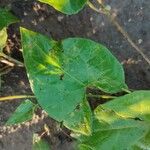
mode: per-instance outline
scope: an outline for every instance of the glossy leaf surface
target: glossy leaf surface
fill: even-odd
[[[41,2],[48,4],[52,6],[57,10],[63,13],[71,15],[72,14],[74,14],[81,10],[85,4],[86,4],[87,0],[38,0]]]
[[[24,100],[26,101],[22,102],[12,115],[7,122],[6,125],[15,125],[13,124],[23,123],[23,122],[31,120],[33,116],[35,108],[36,108],[35,104],[34,104],[29,100]]]
[[[37,98],[39,103],[43,109],[47,111],[50,116],[59,121],[61,121],[65,119],[69,113],[73,112],[76,106],[81,103],[86,96],[86,88],[91,86],[95,86],[103,91],[110,93],[114,93],[118,92],[122,90],[122,88],[126,88],[123,69],[121,65],[111,53],[103,46],[93,41],[87,39],[77,38],[69,38],[59,42],[54,41],[42,35],[22,28],[21,31],[22,35],[23,51],[25,62],[28,74],[32,89]]]

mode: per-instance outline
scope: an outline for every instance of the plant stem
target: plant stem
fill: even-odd
[[[144,54],[143,49],[139,48],[133,41],[129,35],[123,28],[119,23],[115,17],[111,14],[110,10],[107,10],[106,7],[102,2],[103,1],[96,0],[99,2],[101,9],[96,8],[91,2],[88,2],[89,7],[95,11],[99,13],[105,14],[111,21],[116,27],[117,29],[130,44],[143,58],[150,66],[150,59]]]
[[[0,102],[5,101],[17,99],[22,99],[35,98],[35,96],[33,95],[16,95],[12,96],[0,97]]]
[[[0,53],[0,56],[6,59],[11,62],[14,62],[12,63],[19,65],[17,66],[23,67],[25,65],[23,63],[7,55],[3,53]]]
[[[123,88],[122,90],[127,93],[129,94],[132,93],[129,89],[125,89]]]
[[[99,13],[105,14],[104,13],[104,12],[99,9],[97,9],[89,0],[87,3],[90,8]]]
[[[97,95],[87,94],[87,97],[102,98],[103,99],[111,99],[118,98],[116,96],[106,95]]]

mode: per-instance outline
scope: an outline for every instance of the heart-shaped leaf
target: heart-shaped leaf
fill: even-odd
[[[122,90],[122,88],[126,88],[123,69],[121,65],[113,55],[103,46],[93,41],[87,39],[77,38],[70,38],[66,39],[61,42],[57,42],[42,35],[22,28],[21,30],[23,47],[23,52],[24,58],[32,89],[37,98],[40,105],[47,111],[50,116],[59,121],[61,121],[65,119],[69,113],[73,112],[76,106],[84,100],[86,96],[86,88],[94,86],[106,92],[110,93],[114,93],[118,92]]]
[[[48,4],[52,6],[57,10],[61,12],[69,15],[74,14],[81,10],[85,4],[86,4],[87,0],[38,0],[41,2]]]

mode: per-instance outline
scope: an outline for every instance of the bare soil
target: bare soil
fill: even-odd
[[[13,14],[17,16],[22,22],[11,26],[8,28],[9,37],[8,44],[5,51],[13,57],[19,60],[23,61],[22,55],[20,51],[19,28],[20,25],[31,30],[44,34],[57,40],[60,40],[69,37],[82,37],[91,39],[105,45],[118,59],[122,63],[125,70],[126,81],[130,89],[144,89],[142,90],[150,89],[150,68],[143,58],[135,51],[116,29],[108,19],[106,16],[96,13],[87,6],[79,13],[77,15],[67,16],[56,11],[51,7],[32,0],[0,0],[0,7],[9,6]],[[46,116],[38,115],[30,122],[18,126],[8,127],[4,126],[7,120],[15,109],[20,104],[21,100],[6,102],[0,102],[0,150],[28,150],[32,149],[32,132],[41,133],[46,122],[51,130],[51,134],[48,140],[52,146],[52,150],[73,150],[73,141],[69,137],[67,133],[69,131],[60,130],[56,122]],[[126,31],[130,34],[132,38],[138,46],[144,49],[144,53],[150,58],[150,12],[150,0],[106,0],[106,3],[110,5],[112,10],[116,15],[120,23]],[[14,67],[8,74],[2,76],[3,81],[0,93],[1,96],[31,93],[29,83],[26,74],[25,68]]]

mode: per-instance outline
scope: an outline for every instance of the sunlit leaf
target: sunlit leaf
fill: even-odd
[[[6,44],[7,38],[7,33],[6,28],[2,28],[4,29],[0,30],[0,51],[1,53]]]
[[[85,4],[86,4],[87,0],[38,0],[41,2],[48,4],[52,6],[57,10],[63,13],[67,14],[71,15],[69,14],[74,14],[81,10]]]
[[[93,41],[87,39],[77,38],[70,38],[66,39],[61,42],[56,42],[40,34],[22,28],[21,30],[23,47],[23,53],[26,66],[28,74],[32,89],[37,98],[39,103],[45,111],[46,110],[51,117],[59,121],[64,120],[83,100],[86,96],[86,88],[95,86],[103,91],[110,93],[114,93],[118,92],[122,90],[122,88],[126,88],[124,77],[124,73],[123,69],[121,65],[113,55],[103,46]]]
[[[25,122],[26,121],[28,121],[32,119],[34,112],[35,108],[36,108],[35,104],[34,104],[29,100],[24,100],[26,101],[22,102],[12,115],[8,120],[6,124],[7,125],[12,125]]]
[[[150,91],[136,91],[134,92],[126,95],[115,99],[102,105],[104,109],[109,109],[114,111],[118,114],[124,117],[137,118],[142,119],[140,120],[150,121]]]
[[[94,113],[95,111],[95,116],[98,121],[101,122],[102,122],[100,129],[98,125],[98,127],[99,129],[97,130],[109,130],[119,128],[127,128],[125,127],[129,128],[132,127],[130,128],[135,127],[139,127],[140,124],[142,127],[142,123],[143,125],[145,124],[146,126],[146,123],[144,123],[138,120],[137,121],[134,119],[128,118],[124,118],[118,115],[114,112],[110,110],[105,109],[101,106],[99,106],[95,109]],[[94,124],[96,125],[98,124]],[[96,126],[95,127],[97,128]]]

